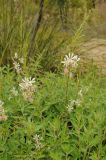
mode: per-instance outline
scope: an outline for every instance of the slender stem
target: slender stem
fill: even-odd
[[[69,75],[71,71],[71,69],[69,69],[69,72],[66,78],[66,106],[68,103],[68,95],[69,85],[69,81],[70,75]]]
[[[28,54],[28,61],[31,56],[32,56],[33,50],[34,41],[36,37],[38,31],[40,27],[41,22],[43,15],[44,1],[45,0],[40,0],[39,7],[39,11],[37,21],[35,16],[35,19],[34,24],[33,24],[31,33],[31,37],[29,49]]]
[[[69,75],[66,80],[66,105],[68,102],[68,92],[69,80]]]

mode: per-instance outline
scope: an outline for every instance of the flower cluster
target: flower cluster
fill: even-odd
[[[19,58],[17,53],[15,53],[13,60],[13,65],[15,70],[18,74],[21,73],[22,69],[21,65],[25,62],[24,61],[23,57]]]
[[[71,100],[69,101],[69,105],[67,107],[68,112],[71,113],[74,109],[74,107],[79,106],[81,105],[81,101],[79,99],[77,100]]]
[[[78,63],[80,60],[80,58],[76,55],[72,54],[74,53],[70,54],[70,53],[67,55],[65,55],[64,59],[65,60],[60,63],[64,64],[64,68],[65,66],[64,70],[64,74],[67,75],[69,75],[72,79],[73,73],[71,71],[74,69],[76,69],[78,65]]]
[[[76,55],[72,54],[74,53],[70,54],[69,52],[69,55],[65,55],[64,61],[60,62],[63,63],[66,68],[69,67],[76,68],[78,65],[79,60],[80,62],[80,58]]]
[[[33,139],[35,143],[36,147],[36,149],[38,149],[39,150],[43,148],[43,144],[40,142],[44,139],[41,137],[37,134],[36,134]]]
[[[20,88],[21,92],[22,90],[22,94],[24,98],[24,99],[30,102],[33,102],[33,96],[36,89],[36,85],[34,84],[35,82],[35,78],[30,78],[32,77],[28,78],[24,77],[26,78],[22,79],[22,82],[19,84]]]
[[[0,121],[6,121],[7,120],[7,116],[6,116],[4,108],[3,109],[4,101],[3,103],[0,99]]]
[[[89,87],[87,87],[87,86],[79,90],[77,96],[79,97],[75,100],[70,100],[68,105],[67,108],[67,109],[69,113],[73,112],[74,108],[77,107],[81,106],[81,105],[83,102],[84,98],[84,94],[88,94],[86,93],[88,92],[90,87],[91,87],[91,83]]]

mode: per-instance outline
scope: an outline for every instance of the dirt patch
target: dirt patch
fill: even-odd
[[[84,43],[80,50],[81,56],[84,60],[84,61],[88,60],[86,61],[93,61],[94,64],[100,69],[101,69],[102,73],[106,75],[106,40],[104,39],[93,39],[88,42]]]

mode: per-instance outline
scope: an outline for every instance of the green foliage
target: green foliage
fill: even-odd
[[[69,160],[81,159],[86,160],[90,159],[93,160],[101,159],[105,159],[105,153],[106,149],[105,147],[106,127],[105,129],[106,123],[105,117],[106,113],[106,102],[105,98],[106,94],[106,87],[105,83],[106,79],[101,78],[97,79],[97,76],[92,74],[92,76],[87,74],[84,78],[79,77],[77,82],[73,79],[69,79],[68,92],[66,85],[67,77],[51,73],[46,73],[38,78],[36,78],[37,91],[34,95],[34,102],[29,102],[25,101],[23,97],[19,88],[19,84],[22,77],[18,76],[9,68],[1,68],[0,75],[0,98],[4,103],[4,108],[8,117],[7,121],[0,121],[0,159],[5,160],[14,159],[12,160],[36,159],[43,160],[47,159],[60,160],[64,159]],[[83,98],[80,106],[74,106],[73,111],[69,113],[67,109],[68,101],[66,103],[66,92],[68,96],[68,100],[78,100],[78,93],[81,88],[83,92]],[[19,93],[17,96],[11,95],[11,90],[14,86]],[[40,149],[38,145],[38,141],[33,140],[35,135],[40,135],[40,140],[39,145],[41,145]]]

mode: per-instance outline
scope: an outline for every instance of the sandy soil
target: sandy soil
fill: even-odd
[[[94,61],[92,62],[97,65],[98,68],[100,68],[103,74],[106,74],[106,40],[104,39],[92,39],[88,42],[84,43],[80,50],[81,55],[84,60]]]

